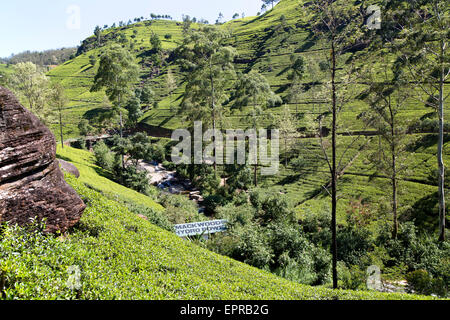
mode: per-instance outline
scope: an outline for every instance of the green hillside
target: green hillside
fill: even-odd
[[[7,66],[6,64],[0,64],[0,72],[3,72],[7,74],[10,73],[12,73],[12,68]]]
[[[220,26],[232,33],[228,43],[236,48],[239,55],[236,61],[236,68],[242,72],[257,70],[267,78],[274,91],[286,100],[289,82],[285,70],[292,54],[303,56],[309,62],[323,61],[327,52],[322,43],[313,41],[308,25],[308,18],[295,0],[282,0],[271,10],[261,16],[233,20]],[[171,21],[147,21],[120,28],[109,29],[103,37],[124,34],[131,41],[136,43],[133,52],[141,66],[141,79],[150,81],[157,96],[158,106],[149,109],[141,119],[142,123],[168,129],[175,129],[184,127],[183,116],[173,112],[171,106],[180,104],[179,96],[183,93],[182,75],[174,62],[169,59],[158,75],[142,65],[143,57],[150,48],[149,38],[152,32],[158,34],[166,51],[170,52],[181,41],[182,23]],[[403,174],[399,193],[401,212],[407,214],[408,219],[414,219],[421,226],[432,230],[437,223],[437,183],[435,178],[436,162],[435,158],[437,137],[431,134],[415,134],[409,136],[409,149],[412,155],[405,160],[409,170]],[[300,218],[307,211],[325,210],[329,200],[322,187],[329,183],[328,165],[320,159],[321,151],[318,139],[301,139],[295,153],[303,155],[306,165],[299,171],[290,165],[281,168],[279,175],[261,178],[264,187],[286,193],[296,204]],[[348,149],[344,163],[351,163],[340,183],[341,199],[339,203],[339,214],[342,219],[351,201],[360,200],[376,209],[379,204],[389,200],[389,180],[382,176],[371,176],[375,171],[368,159],[370,154],[377,146],[377,138],[363,136],[356,144],[348,146],[352,138],[342,136],[340,150]],[[70,98],[70,103],[65,115],[67,119],[66,133],[68,137],[78,137],[77,124],[81,118],[90,118],[101,110],[104,94],[89,92],[98,66],[92,67],[89,63],[89,55],[99,55],[101,49],[95,49],[84,53],[49,72],[50,77],[64,85]],[[365,107],[364,103],[356,100],[347,106],[340,116],[342,135],[364,129],[363,123],[356,118]],[[306,115],[323,113],[328,107],[315,99],[316,87],[312,86],[297,105],[287,102],[292,110]],[[431,110],[412,100],[401,116],[412,121],[419,119]],[[227,128],[245,128],[248,124],[242,121],[245,109],[229,111],[226,117]],[[178,88],[170,99],[164,86],[167,68],[172,70],[178,82]],[[319,70],[308,70],[302,82],[307,83],[324,80],[325,74]],[[446,156],[444,160],[448,165],[449,145],[447,141],[444,151]],[[275,115],[280,112],[281,108],[272,108],[267,111]],[[169,34],[173,37],[167,41],[165,34]],[[94,41],[92,36],[86,43]],[[299,126],[305,125],[300,119]]]
[[[0,270],[5,284],[1,292],[6,299],[132,299],[267,299],[271,300],[336,299],[344,300],[351,299],[433,299],[429,297],[401,294],[385,294],[376,292],[334,290],[297,284],[204,249],[189,241],[183,241],[174,234],[163,230],[138,217],[119,203],[104,196],[103,193],[111,195],[117,191],[115,184],[90,170],[89,157],[82,152],[69,148],[57,153],[76,164],[81,172],[80,180],[68,175],[66,179],[88,205],[79,224],[67,234],[58,238],[44,236],[38,231],[25,233],[21,228],[5,227],[0,238],[0,251],[3,255]],[[68,280],[75,265],[80,271],[80,286]],[[92,190],[94,180],[101,181],[102,193]],[[134,193],[129,190],[122,189],[120,194],[127,195]]]

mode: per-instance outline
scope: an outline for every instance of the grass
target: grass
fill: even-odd
[[[66,179],[88,205],[79,224],[66,235],[58,238],[42,235],[39,231],[31,232],[24,232],[19,228],[9,227],[3,228],[0,238],[0,272],[5,282],[0,290],[3,299],[101,299],[105,300],[170,299],[234,299],[262,299],[275,300],[290,299],[301,300],[338,299],[342,300],[357,299],[383,300],[394,299],[432,299],[432,297],[419,296],[404,294],[386,294],[368,291],[347,291],[313,287],[297,284],[275,276],[269,273],[216,254],[200,247],[191,242],[182,240],[175,235],[157,227],[131,213],[122,205],[87,187],[81,180],[67,174]],[[74,267],[80,270],[78,281],[74,281]]]

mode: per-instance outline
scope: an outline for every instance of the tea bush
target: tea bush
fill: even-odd
[[[67,181],[87,203],[87,207],[79,224],[64,236],[45,235],[42,231],[44,227],[22,228],[6,225],[1,228],[0,237],[0,287],[1,299],[86,299],[90,300],[155,299],[303,299],[426,299],[430,297],[401,294],[388,294],[327,289],[300,285],[201,248],[187,241],[182,240],[172,233],[165,231],[138,217],[122,205],[85,186],[78,180],[71,176],[66,176]],[[74,268],[80,270],[78,279]]]

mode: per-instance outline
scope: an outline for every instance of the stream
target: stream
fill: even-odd
[[[139,169],[147,171],[147,176],[151,184],[157,187],[164,192],[172,194],[180,195],[184,195],[196,204],[200,213],[204,213],[204,207],[200,206],[204,200],[204,199],[200,191],[193,187],[191,181],[183,179],[179,177],[176,171],[170,171],[163,167],[161,163],[153,162],[139,161],[138,166]]]

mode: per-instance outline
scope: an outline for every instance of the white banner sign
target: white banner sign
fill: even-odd
[[[203,235],[227,231],[227,220],[212,220],[210,221],[198,222],[185,224],[175,225],[175,230],[177,235],[181,237],[196,235]]]

